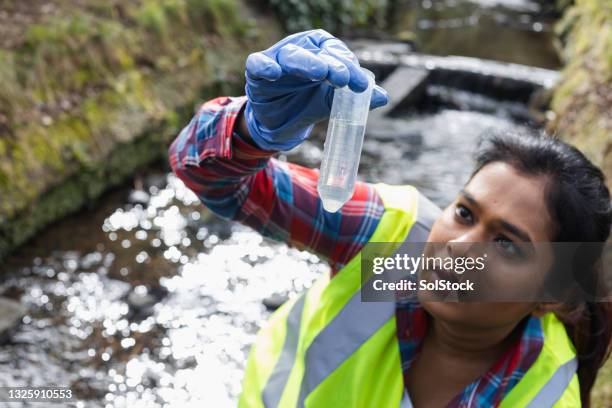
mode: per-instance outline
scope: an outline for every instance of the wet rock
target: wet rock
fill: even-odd
[[[388,115],[397,108],[401,106],[414,106],[424,96],[428,81],[429,73],[426,69],[401,66],[397,66],[382,82],[381,86],[388,91],[389,99],[388,104],[371,112],[368,120],[366,132],[369,138],[374,138],[381,141],[397,140],[398,139],[420,142],[422,137],[420,133],[411,129],[407,121],[390,117]]]
[[[12,331],[16,327],[21,323],[22,319],[27,312],[27,308],[19,303],[13,300],[5,298],[0,298],[0,344],[6,342],[9,338]]]
[[[142,190],[132,190],[129,195],[128,198],[128,202],[132,204],[140,204],[144,205],[148,204],[148,203],[150,199],[150,195],[146,192]]]
[[[209,235],[216,235],[220,241],[228,239],[232,234],[231,224],[226,222],[226,220],[215,214],[212,212],[210,218],[208,218],[207,228],[208,228]]]
[[[385,116],[392,112],[398,105],[403,104],[413,105],[423,96],[426,86],[429,73],[428,69],[403,66],[398,66],[383,82],[381,86],[388,91],[389,99],[389,103],[371,112],[370,120],[380,120]]]
[[[164,188],[165,187],[167,183],[167,179],[165,174],[151,174],[147,175],[144,181],[145,186],[146,186],[150,189],[151,187],[155,187],[159,190]]]
[[[148,288],[143,285],[138,285],[126,296],[126,300],[130,308],[130,317],[135,318],[144,318],[151,314],[155,305],[168,294],[167,290],[158,287]]]
[[[356,51],[361,64],[371,70],[388,72],[398,66],[429,70],[429,83],[467,90],[487,95],[499,100],[510,100],[526,103],[534,92],[542,88],[549,89],[555,86],[561,76],[557,71],[518,64],[493,61],[475,58],[458,56],[438,56],[408,52],[402,53],[395,53],[369,46]]]
[[[139,285],[132,290],[127,297],[128,304],[133,308],[138,309],[142,309],[147,307],[155,303],[156,301],[155,297],[149,293],[147,287],[143,285]]]
[[[75,395],[81,399],[89,400],[98,399],[103,399],[107,391],[108,387],[108,381],[103,380],[95,377],[96,376],[88,376],[90,377],[81,378],[75,381],[70,385],[70,389],[75,393]]]
[[[187,369],[192,368],[197,366],[197,360],[195,356],[187,356],[186,358],[180,359],[175,362],[176,368],[179,369]]]
[[[277,309],[284,303],[288,300],[288,296],[285,294],[274,294],[266,298],[264,298],[262,302],[268,311],[273,311]]]

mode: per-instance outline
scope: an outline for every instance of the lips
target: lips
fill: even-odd
[[[459,279],[458,274],[451,270],[446,269],[442,268],[434,268],[429,271],[432,272],[435,276],[436,274],[436,280],[446,280],[452,282],[459,282]]]

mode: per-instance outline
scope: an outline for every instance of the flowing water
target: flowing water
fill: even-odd
[[[269,314],[262,300],[273,295],[294,295],[309,287],[315,278],[328,270],[328,265],[316,256],[264,238],[247,227],[220,219],[206,210],[180,180],[163,168],[155,168],[137,176],[134,185],[106,194],[95,207],[54,224],[5,262],[1,269],[0,294],[22,301],[29,311],[8,343],[0,345],[0,386],[70,386],[78,397],[75,406],[144,407],[158,406],[233,407],[238,394],[247,352],[255,334]],[[359,178],[370,182],[413,183],[440,206],[448,203],[472,171],[470,156],[479,137],[486,132],[521,129],[507,104],[490,102],[486,111],[466,102],[465,109],[442,107],[401,112],[409,137],[387,140],[365,140]],[[323,126],[318,136],[281,158],[314,167],[321,165]],[[524,13],[520,8],[502,8],[512,4],[525,5],[531,1],[499,1],[490,6],[498,13]],[[456,2],[456,9],[473,10],[473,5],[493,2]]]
[[[394,24],[390,30],[395,35],[415,42],[420,52],[441,55],[459,55],[510,62],[553,69],[558,68],[560,63],[554,44],[554,25],[557,16],[554,10],[554,1],[512,0],[412,0],[399,2]]]

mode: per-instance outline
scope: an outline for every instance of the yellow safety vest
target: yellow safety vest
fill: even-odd
[[[245,372],[239,407],[257,408],[296,407],[410,407],[411,403],[404,389],[396,327],[394,302],[362,302],[360,290],[361,282],[361,253],[359,253],[331,280],[327,274],[316,281],[306,293],[287,302],[272,315],[267,325],[260,332],[251,350]],[[580,402],[575,351],[563,324],[550,312],[542,318],[544,341],[541,353],[524,376],[502,401],[501,407],[580,407]],[[425,242],[433,222],[441,211],[411,186],[391,186],[379,183],[376,187],[384,203],[385,211],[369,242]]]

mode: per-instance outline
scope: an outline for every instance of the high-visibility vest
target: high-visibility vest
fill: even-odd
[[[396,328],[395,302],[361,302],[361,252],[331,279],[328,274],[316,281],[306,293],[290,300],[273,313],[268,323],[259,333],[248,358],[239,405],[246,408],[311,407],[410,407],[411,404],[404,387]],[[562,324],[551,312],[542,318],[544,344],[536,361],[502,401],[501,407],[579,407],[580,403],[575,350]],[[392,186],[377,183],[376,187],[386,210],[369,242],[425,242],[433,222],[440,213],[439,209],[410,186]]]

